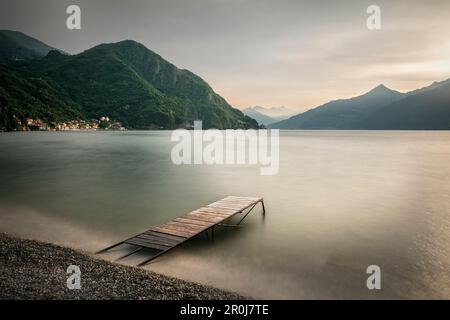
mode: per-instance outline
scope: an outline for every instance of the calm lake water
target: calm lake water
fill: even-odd
[[[396,132],[296,131],[280,133],[280,168],[278,176],[260,176],[258,165],[175,166],[170,159],[171,147],[170,132],[131,132],[70,132],[4,133],[0,135],[0,231],[71,246],[93,252],[107,245],[118,241],[228,195],[264,196],[267,213],[264,220],[259,208],[250,214],[240,228],[220,228],[214,242],[201,236],[145,267],[155,271],[221,287],[259,298],[450,298],[450,132]],[[380,266],[382,273],[382,290],[369,291],[366,286],[366,267],[373,264]],[[131,264],[144,258],[137,256],[122,262]],[[122,252],[115,252],[106,257],[112,258]]]

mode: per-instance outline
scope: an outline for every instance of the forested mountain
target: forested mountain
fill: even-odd
[[[203,128],[258,128],[257,122],[240,111],[233,108],[203,80],[188,70],[181,70],[144,46],[134,41],[129,40],[116,43],[102,44],[76,55],[68,55],[56,50],[49,51],[46,57],[4,62],[1,72],[7,76],[0,88],[1,113],[3,128],[12,129],[18,117],[22,122],[28,117],[38,116],[50,123],[79,116],[85,119],[97,119],[104,116],[120,122],[126,127],[132,129],[171,129],[191,126],[194,120],[203,120]],[[21,91],[32,98],[22,100],[12,93]]]

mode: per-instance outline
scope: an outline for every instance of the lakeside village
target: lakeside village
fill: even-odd
[[[17,119],[18,124],[17,131],[86,131],[93,130],[91,131],[100,130],[126,130],[120,122],[114,122],[110,121],[109,117],[103,115],[99,120],[93,119],[87,121],[85,120],[73,120],[64,122],[56,123],[47,123],[42,120],[29,118],[23,123]]]

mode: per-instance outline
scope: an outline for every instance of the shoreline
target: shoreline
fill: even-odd
[[[223,300],[246,299],[238,294],[209,286],[164,275],[136,267],[127,266],[92,257],[89,253],[40,241],[23,239],[0,232],[0,299],[116,299],[187,300]],[[71,290],[67,288],[67,279],[70,275],[65,272],[69,265],[78,265],[81,271],[81,289],[75,289]]]

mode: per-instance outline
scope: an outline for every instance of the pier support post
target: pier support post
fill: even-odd
[[[116,261],[122,260],[123,259],[143,249],[143,247],[140,247],[116,259]]]
[[[259,202],[256,202],[256,204],[255,202],[249,210],[244,216],[237,224],[237,225],[241,225],[240,224],[248,215],[253,209],[257,204]]]

